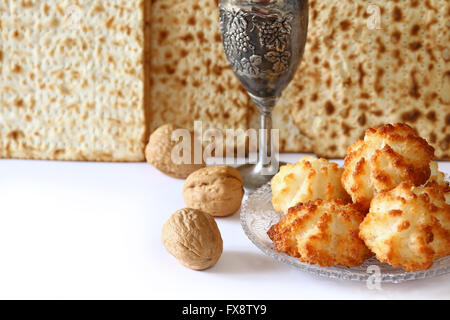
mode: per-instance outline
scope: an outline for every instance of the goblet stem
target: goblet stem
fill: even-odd
[[[272,135],[272,111],[276,103],[276,98],[259,98],[252,96],[252,98],[259,110],[261,115],[260,119],[259,142],[259,146],[258,161],[254,169],[255,174],[266,176],[264,180],[268,180],[278,172],[278,158],[276,152],[274,152],[274,142]]]
[[[252,99],[257,106],[261,114],[259,136],[259,146],[258,159],[256,165],[249,164],[239,168],[244,180],[244,187],[251,192],[270,181],[273,176],[278,172],[279,166],[276,144],[277,142],[272,135],[272,111],[276,102],[276,98],[259,98],[252,96]]]
[[[270,163],[271,159],[272,151],[272,147],[271,143],[272,139],[272,132],[271,134],[272,126],[272,116],[271,111],[267,112],[261,112],[260,126],[259,149],[259,154],[258,161],[261,165],[261,167],[266,165]]]

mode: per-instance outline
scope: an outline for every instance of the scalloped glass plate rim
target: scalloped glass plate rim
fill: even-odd
[[[333,279],[359,281],[368,281],[378,269],[380,272],[380,282],[385,283],[401,283],[407,281],[422,279],[440,276],[450,273],[450,256],[436,260],[432,268],[428,270],[412,272],[407,272],[400,268],[396,268],[384,263],[379,262],[376,258],[371,258],[365,261],[363,265],[356,267],[333,266],[331,267],[321,267],[304,263],[297,259],[286,254],[276,251],[266,233],[273,221],[280,218],[281,214],[275,212],[271,204],[271,190],[269,182],[248,196],[241,210],[240,217],[241,225],[246,235],[255,246],[268,256],[279,262],[287,264],[301,270],[321,276]],[[256,210],[263,210],[265,214],[269,213],[269,220],[259,233],[254,227],[248,224],[250,216]],[[269,206],[266,209],[262,208],[264,204]],[[446,181],[450,180],[447,174]],[[261,218],[259,222],[265,222]],[[263,239],[265,235],[268,239]]]

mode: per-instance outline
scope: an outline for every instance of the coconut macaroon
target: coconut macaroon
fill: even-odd
[[[416,186],[424,184],[430,178],[430,162],[434,157],[434,149],[422,138],[415,133],[414,129],[407,125],[398,123],[393,125],[389,124],[380,127],[367,129],[364,140],[359,140],[348,149],[348,154],[345,160],[345,168],[342,177],[342,183],[345,189],[352,197],[353,201],[366,211],[369,207],[371,199],[379,192],[391,189],[403,182],[410,182]]]
[[[439,188],[441,192],[443,192],[446,199],[446,203],[450,205],[450,184],[446,179],[446,178],[445,174],[438,169],[438,163],[434,161],[433,160],[430,164],[430,166],[431,172],[430,177],[425,186],[430,187],[434,187]]]
[[[430,268],[433,264],[434,260],[450,254],[450,205],[446,203],[444,194],[440,188],[430,187],[417,187],[410,183],[404,182],[392,190],[379,193],[372,201],[369,212],[360,227],[360,236],[368,247],[375,253],[378,260],[388,263],[393,266],[401,266],[405,271],[425,270]]]
[[[446,180],[445,174],[443,172],[439,171],[438,163],[435,161],[431,161],[430,164],[430,178],[428,179],[427,184],[429,184],[433,182],[437,183],[439,185],[443,186],[447,186],[450,184]]]
[[[364,214],[357,210],[357,206],[350,204],[345,204],[339,200],[317,200],[299,204],[290,209],[287,215],[277,224],[271,227],[268,233],[274,244],[274,248],[291,256],[299,258],[300,261],[321,266],[341,265],[346,266],[356,266],[361,264],[372,255],[358,235],[360,223],[364,220]]]
[[[272,194],[272,202],[276,211],[280,212],[287,213],[289,208],[294,206],[301,202],[320,199],[326,200],[335,199],[339,199],[345,202],[349,202],[350,198],[341,185],[341,177],[343,169],[325,159],[320,159],[310,156],[305,156],[298,163],[282,166],[279,173],[275,175],[271,182]]]

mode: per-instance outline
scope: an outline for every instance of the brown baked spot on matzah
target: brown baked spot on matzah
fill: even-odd
[[[303,99],[299,99],[297,106],[297,110],[299,111],[300,110],[304,107],[304,101]]]
[[[194,38],[192,34],[187,34],[185,35],[180,37],[181,40],[187,43],[194,41]]]
[[[17,40],[19,40],[19,39],[21,35],[19,31],[15,30],[12,32],[12,37]]]
[[[404,63],[403,59],[402,59],[400,50],[396,49],[392,52],[392,56],[397,60],[397,63],[398,67],[401,67]]]
[[[335,108],[333,104],[332,105],[331,101],[327,101],[325,105],[325,108],[326,114],[330,115],[334,113],[335,112]]]
[[[312,20],[315,20],[317,17],[319,13],[317,10],[313,10],[312,13],[311,18],[312,16]]]
[[[393,17],[394,21],[398,22],[402,20],[403,16],[402,10],[398,7],[396,7],[398,6],[394,7],[393,13]]]
[[[25,136],[23,132],[19,130],[14,130],[10,132],[9,132],[7,136],[7,137],[12,139],[16,141],[19,139],[23,139]]]
[[[361,99],[366,99],[364,100],[370,99],[370,94],[366,93],[367,92],[362,92],[360,96]]]
[[[409,44],[409,48],[413,51],[417,51],[418,50],[422,47],[422,43],[419,41],[415,42],[413,42]]]
[[[312,52],[315,52],[320,50],[320,43],[318,39],[316,38],[313,43],[311,49]]]
[[[53,153],[53,155],[55,158],[65,153],[65,150],[63,149],[56,149]]]
[[[114,17],[110,17],[106,20],[105,25],[105,27],[108,29],[112,29],[113,27],[114,21]]]
[[[352,84],[352,80],[350,76],[349,78],[345,79],[343,83],[345,87],[350,87]],[[335,95],[332,96],[335,98]]]
[[[351,21],[347,20],[344,20],[340,22],[340,26],[343,31],[348,31],[352,24]]]
[[[400,41],[402,36],[400,31],[396,30],[392,33],[391,38],[392,38],[392,42],[395,44],[396,44]]]
[[[383,116],[383,111],[379,110],[375,110],[377,111],[374,111],[371,113],[377,117],[379,117]]]
[[[382,79],[384,75],[385,72],[384,69],[380,68],[377,69],[376,78],[374,84],[374,89],[377,94],[377,95],[381,95],[384,89],[384,88],[382,85]]]
[[[159,44],[163,44],[163,42],[167,39],[168,33],[166,30],[163,30],[159,32],[158,37],[158,42]]]
[[[13,105],[16,107],[20,108],[24,106],[24,100],[22,98],[18,98],[14,100]]]
[[[429,46],[427,49],[426,47],[426,52],[430,58],[433,62],[437,62],[437,60],[431,48]]]
[[[365,73],[363,65],[361,62],[358,66],[359,78],[358,83],[359,81],[359,86],[362,87],[364,86],[364,78],[366,75],[366,71]]]
[[[344,135],[348,136],[351,130],[353,130],[353,128],[352,128],[344,122],[341,125],[341,127],[343,131]]]
[[[28,8],[32,8],[34,5],[33,1],[29,0],[28,1],[26,0],[21,0],[21,4],[20,2],[21,7],[25,9]]]
[[[166,65],[165,67],[166,71],[169,75],[174,74],[176,69],[173,67],[169,65]]]
[[[450,146],[450,135],[448,135],[440,142],[440,146],[443,150],[447,150]]]
[[[185,58],[189,53],[187,50],[183,49],[181,49],[179,53],[180,58]]]
[[[446,117],[445,118],[445,122],[447,126],[450,125],[450,113],[447,113]]]
[[[359,4],[358,3],[357,9],[355,15],[357,17],[359,17],[361,13],[362,9],[363,11],[363,6]]]
[[[20,65],[16,64],[11,68],[11,72],[14,73],[21,73],[22,71],[22,67]]]
[[[413,123],[417,121],[421,116],[421,112],[419,110],[415,109],[404,113],[401,115],[401,119],[404,121],[412,122]]]
[[[437,99],[439,95],[435,92],[428,94],[425,99],[425,106],[428,107],[433,103],[435,102],[433,101]]]
[[[430,135],[430,142],[434,144],[435,142],[436,144],[437,138],[437,137],[435,133],[433,132],[431,132]]]
[[[361,114],[358,118],[357,120],[361,127],[364,127],[366,124],[367,120],[365,114]]]
[[[201,44],[203,44],[207,43],[207,40],[203,31],[198,31],[196,35],[197,37],[197,38]],[[205,50],[207,49],[209,48],[205,48]]]
[[[434,7],[432,6],[429,0],[425,0],[425,6],[429,9],[435,12],[436,13],[438,13],[438,10]]]
[[[416,36],[417,36],[420,30],[420,26],[416,24],[417,25],[414,25],[411,29],[411,35]]]
[[[386,52],[386,48],[384,44],[382,42],[380,38],[381,37],[377,37],[376,41],[378,45],[378,53],[381,54],[385,53]]]
[[[416,99],[419,99],[421,96],[420,92],[420,88],[416,78],[417,70],[413,69],[415,70],[411,71],[411,82],[412,82],[409,94],[410,94],[410,96]]]
[[[426,116],[430,121],[435,122],[436,120],[436,113],[433,111],[429,111],[431,112],[428,112]]]
[[[344,119],[348,118],[350,112],[350,108],[351,106],[348,107],[340,111],[339,115]]]
[[[188,25],[193,26],[197,23],[196,22],[195,16],[192,16],[188,18],[187,23]]]

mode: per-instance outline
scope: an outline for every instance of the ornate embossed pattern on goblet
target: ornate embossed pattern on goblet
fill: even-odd
[[[232,68],[250,94],[257,97],[278,97],[281,92],[291,79],[297,68],[301,58],[306,39],[307,19],[307,9],[303,5],[308,1],[287,1],[280,7],[280,1],[259,1],[264,4],[255,4],[251,1],[246,5],[241,1],[222,1],[219,7],[220,23],[225,52]],[[277,2],[276,6],[270,3]]]
[[[219,6],[220,26],[224,48],[227,58],[234,72],[257,106],[261,113],[261,121],[258,164],[239,167],[247,190],[254,190],[268,181],[279,170],[278,161],[271,135],[271,112],[283,90],[292,79],[302,58],[306,41],[308,22],[308,0],[219,0]]]
[[[232,67],[235,72],[247,75],[253,77],[258,77],[261,73],[278,74],[284,72],[287,68],[291,54],[289,50],[290,48],[290,36],[292,28],[291,21],[293,16],[290,12],[284,16],[281,14],[273,14],[263,17],[259,14],[248,12],[244,10],[234,8],[228,11],[222,9],[220,14],[222,29],[226,24],[224,35],[224,45],[226,54],[232,63]],[[257,34],[259,41],[254,45],[250,43],[250,35],[253,33]],[[263,65],[263,60],[266,60],[267,64]]]

